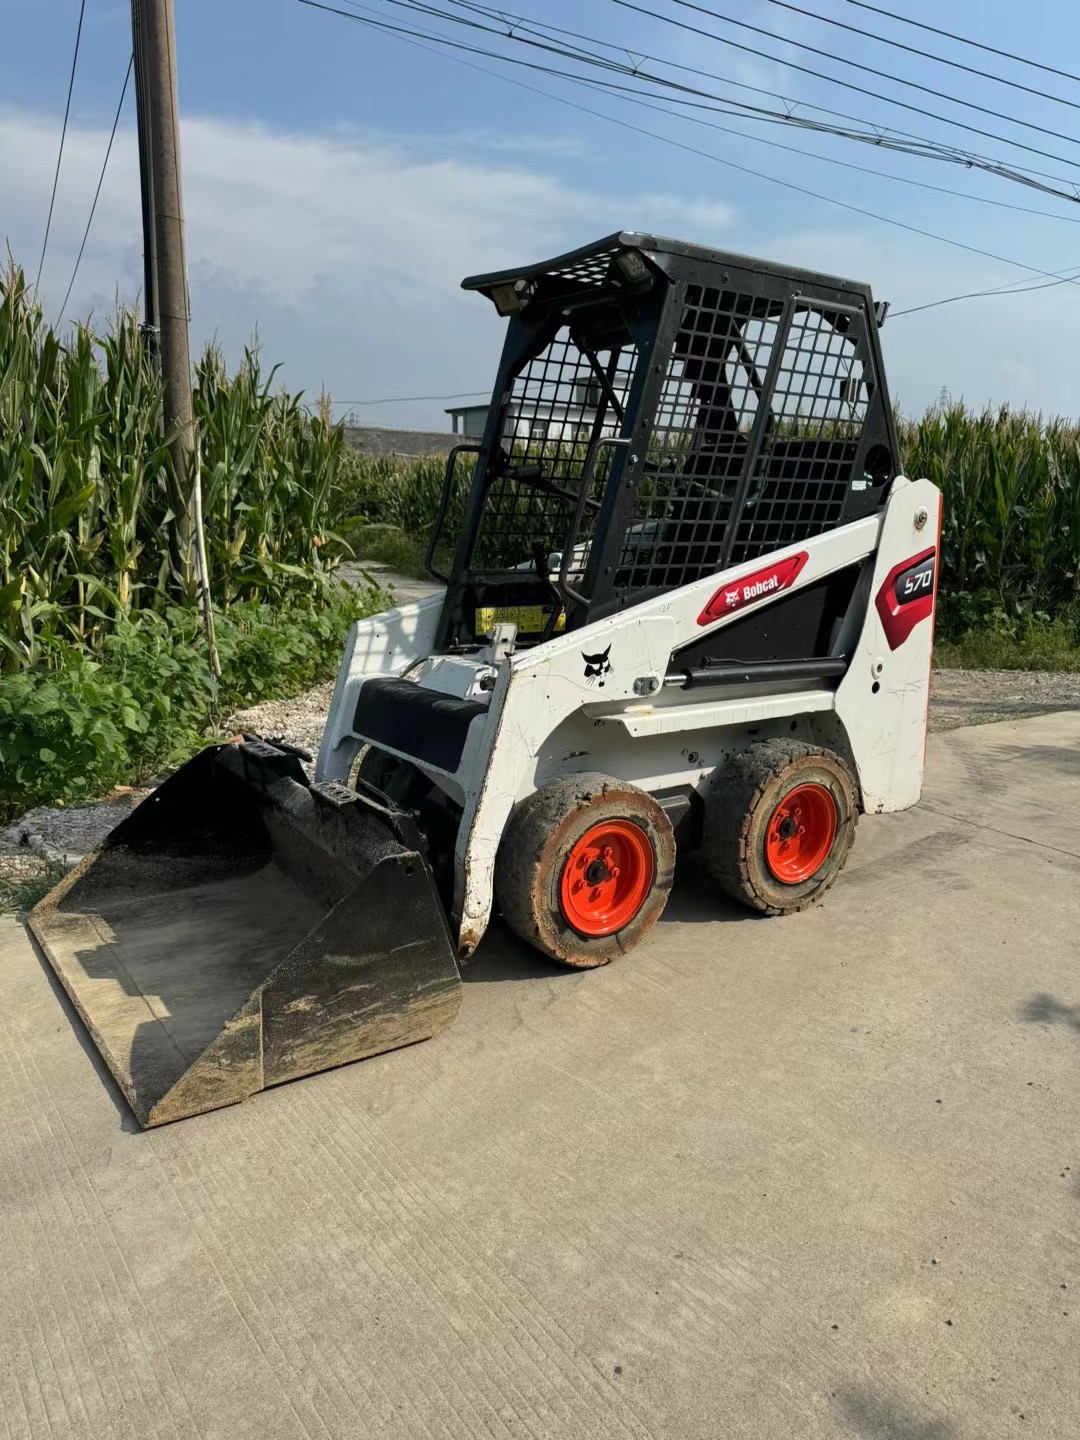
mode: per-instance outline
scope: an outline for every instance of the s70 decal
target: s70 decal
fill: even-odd
[[[895,650],[906,640],[918,622],[929,617],[933,613],[936,578],[936,548],[931,548],[902,562],[892,569],[875,596],[875,603],[890,649]]]

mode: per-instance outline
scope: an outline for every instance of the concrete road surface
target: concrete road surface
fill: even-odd
[[[461,1020],[435,1042],[271,1091],[238,1108],[140,1134],[21,930],[9,922],[0,941],[0,1434],[6,1440],[114,1437],[302,1437],[675,1437],[679,1440],[990,1440],[997,1436],[1080,1437],[1080,714],[934,735],[924,804],[905,815],[863,821],[848,872],[820,910],[786,920],[757,920],[716,902],[701,877],[687,874],[651,944],[604,972],[559,972],[495,933],[470,972]]]

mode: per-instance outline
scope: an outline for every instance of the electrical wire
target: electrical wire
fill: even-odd
[[[862,166],[820,152],[789,145],[731,127],[707,121],[698,116],[680,114],[664,105],[649,105],[645,99],[637,97],[646,96],[650,92],[634,91],[622,86],[613,86],[608,82],[578,77],[580,83],[614,93],[616,97],[669,116],[685,120],[720,132],[737,136],[768,147],[831,164],[876,178],[913,186],[953,197],[1041,217],[1064,221],[1068,223],[1080,223],[1080,217],[1060,215],[1056,213],[996,200],[945,187],[935,185],[909,177],[896,175],[879,169]],[[591,43],[628,53],[623,48],[598,38],[586,36],[579,32],[565,31],[560,27],[547,26],[519,15],[512,15],[505,11],[495,12],[470,0],[448,0],[448,2],[484,15],[498,15],[504,23],[514,22],[505,38],[517,40],[523,38],[516,32],[523,27],[537,33],[542,29],[568,34]],[[732,83],[724,77],[639,52],[633,52],[643,58],[659,64],[720,80],[726,83]],[[823,127],[814,122],[808,126],[800,122],[800,128],[809,128],[815,132],[846,138],[863,138],[877,146],[881,143],[878,136],[852,137],[849,132],[828,126]],[[393,4],[454,20],[458,18],[427,4],[422,4],[417,0],[389,0]],[[619,67],[620,73],[637,74],[652,80],[656,83],[668,83],[661,77],[648,77],[636,67]],[[740,118],[755,120],[765,120],[767,115],[757,112],[757,107],[748,107],[751,113],[741,114]],[[773,121],[780,120],[786,123],[796,123],[796,117],[780,116],[770,113],[767,118]],[[575,51],[582,61],[598,58],[585,51]],[[726,113],[734,113],[715,106],[698,107]],[[354,0],[346,0],[353,8],[366,9]],[[1075,195],[1067,196],[1055,191],[1050,192],[1075,201],[1079,198]],[[757,87],[747,87],[765,94],[774,94]],[[672,103],[688,105],[692,102],[678,99]],[[693,90],[694,94],[705,95],[709,92]],[[899,153],[913,153],[904,146]],[[838,114],[841,112],[823,111],[823,113]],[[1002,173],[995,169],[992,173]],[[652,96],[656,100],[662,97]],[[944,158],[939,155],[932,158]],[[487,33],[503,33],[492,31]]]
[[[852,33],[874,40],[916,56],[922,60],[929,60],[1032,95],[1042,99],[1080,110],[1080,102],[1063,98],[1033,87],[942,56],[931,54],[914,46],[910,46],[872,30],[867,30],[821,14],[785,0],[769,0],[770,4]]]
[[[34,289],[38,293],[54,209],[58,183],[67,130],[77,62],[79,52],[86,0],[81,0],[61,134],[44,237]]]
[[[758,47],[746,45],[628,0],[611,0],[615,4],[750,54],[825,81],[938,121],[1025,151],[1032,154],[1080,169],[1080,161],[1045,150],[965,122],[881,93],[783,58],[762,52]],[[789,43],[797,47],[931,94],[939,95],[953,103],[1009,120],[1010,118],[971,102],[963,101],[928,88],[797,41],[788,41],[772,32],[699,5],[692,0],[671,0],[677,5],[784,43]],[[1044,129],[1024,121],[1014,122],[1038,130]],[[1080,140],[1061,134],[1069,143],[1080,144]],[[1060,132],[1042,131],[1055,136]]]
[[[1035,284],[1020,285],[1016,282],[987,289],[955,295],[889,312],[892,319],[968,299],[1025,294],[1050,288],[1063,284],[1076,282],[1080,277],[1080,271],[1076,271],[1071,274],[1059,274],[1056,278]]]
[[[473,68],[589,115],[747,175],[911,233],[1024,270],[1045,279],[1055,279],[1053,272],[991,252],[956,239],[938,234],[779,178],[611,115],[467,61],[460,61]],[[485,51],[450,40],[446,37],[426,35],[323,3],[319,0],[300,0],[301,4],[346,18],[368,27],[400,35],[423,49],[432,49],[415,38],[434,39],[452,47],[506,61],[511,59],[495,52]],[[563,78],[574,80],[581,78],[564,74]],[[521,65],[529,62],[511,61]],[[547,68],[529,65],[529,68]]]
[[[698,116],[681,114],[662,104],[651,104],[632,95],[616,93],[615,97],[649,110],[785,152],[827,163],[881,180],[908,185],[951,197],[1039,217],[1080,225],[1080,215],[1064,215],[973,194],[860,165],[839,158],[749,133],[733,127],[721,125]],[[580,83],[609,94],[604,82],[582,79]]]
[[[888,137],[899,135],[914,142],[922,154],[928,149],[932,149],[936,155],[944,155],[955,162],[990,169],[995,173],[1007,174],[1007,178],[1017,179],[1017,170],[1052,179],[1060,179],[1060,183],[1073,185],[1074,193],[1067,198],[1078,198],[1076,188],[1078,182],[1070,181],[1022,166],[1010,167],[996,161],[987,161],[987,157],[976,155],[953,146],[946,146],[940,141],[930,140],[898,131],[893,127],[827,110],[823,107],[810,105],[806,107],[852,120],[856,124],[867,127],[868,133],[861,134],[838,127],[826,126],[820,122],[808,120],[794,113],[794,108],[806,103],[776,96],[774,92],[762,92],[782,100],[784,104],[792,106],[791,110],[784,113],[766,111],[729,96],[718,96],[710,92],[679,84],[663,76],[651,75],[641,69],[640,60],[629,66],[623,62],[615,63],[575,46],[570,49],[535,42],[528,39],[520,33],[521,28],[531,29],[534,34],[539,33],[536,25],[531,25],[524,17],[508,15],[505,11],[497,10],[477,3],[473,0],[447,0],[447,3],[474,13],[478,13],[505,26],[505,31],[491,28],[449,13],[426,0],[386,0],[390,5],[449,20],[456,24],[477,29],[525,44],[548,50],[564,58],[594,64],[673,89],[719,101],[726,105],[747,111],[747,118],[762,119],[767,118],[773,122],[782,122],[861,140],[878,146],[884,144],[891,148],[908,149],[905,145],[898,146]],[[660,19],[684,29],[698,33],[756,56],[761,53],[753,48],[686,24],[668,16],[659,15],[638,5],[627,4],[625,8],[637,9],[640,13]],[[949,125],[953,123],[1000,140],[1004,143],[1026,149],[1030,148],[1007,137],[997,137],[991,132],[984,132],[915,106],[908,106],[903,102],[895,99],[894,103]],[[882,98],[879,92],[853,85],[833,77],[795,65],[794,69],[803,69],[807,73],[854,90],[878,100]],[[591,43],[600,44],[608,48],[617,50],[631,58],[634,53],[605,41],[593,39]],[[699,71],[698,73],[731,84],[726,78]],[[1060,156],[1065,164],[1078,163]],[[346,4],[355,5],[357,0],[345,0]],[[672,63],[661,59],[657,63],[668,65]],[[765,57],[777,59],[777,63],[784,64],[778,57]],[[657,59],[644,54],[643,59]],[[576,39],[588,38],[577,34]],[[731,21],[738,25],[744,22]],[[676,4],[684,0],[675,0]],[[572,34],[576,32],[558,32]],[[680,66],[672,68],[690,68]],[[1038,155],[1044,152],[1034,151]]]
[[[847,0],[853,5],[919,29],[942,36],[972,47],[1054,75],[1080,83],[1080,76],[984,43],[928,24],[869,3],[865,0]]]
[[[484,15],[508,26],[507,38],[517,39],[516,32],[523,29],[534,34],[561,35],[599,46],[630,58],[636,57],[677,70],[779,100],[793,111],[797,109],[809,110],[872,128],[879,134],[883,128],[876,123],[802,99],[798,99],[724,75],[636,49],[632,51],[622,44],[572,30],[501,9],[495,9],[472,0],[445,0],[457,8]],[[409,1],[408,8],[421,8],[430,13],[437,13],[433,6],[416,4]],[[889,132],[911,139],[919,138],[887,126]],[[581,58],[591,58],[588,51],[581,50]],[[391,0],[391,3],[404,3],[408,0]],[[350,5],[355,0],[345,0]]]
[[[476,392],[457,392],[453,394],[435,395],[420,395],[387,397],[379,399],[336,400],[331,403],[340,406],[377,406],[387,404],[429,401],[437,401],[490,396],[490,390]]]
[[[54,328],[59,327],[71,295],[93,221],[110,157],[133,68],[134,58],[133,53],[129,59],[121,92],[114,118],[89,215],[70,280],[62,303],[58,312]]]
[[[524,17],[515,16],[464,0],[447,0],[453,4],[497,20],[508,28],[505,32],[450,13],[422,0],[387,0],[390,4],[411,12],[417,12],[553,53],[561,57],[671,89],[680,96],[691,95],[718,103],[699,105],[688,99],[677,98],[674,103],[765,123],[787,125],[920,157],[938,160],[980,170],[1074,203],[1080,201],[1080,189],[1075,182],[1061,180],[1061,184],[1071,186],[1066,192],[1031,177],[1042,173],[1008,165],[975,153],[877,126],[867,131],[853,130],[797,115],[791,110],[779,112],[676,82],[643,70],[639,61],[631,65],[612,61],[576,47],[567,49],[529,39],[521,30],[528,27],[539,33]],[[588,78],[554,68],[527,62],[499,53],[464,45],[439,32],[414,31],[443,45],[497,58],[506,63],[588,84]],[[621,96],[626,94],[656,99],[663,98],[609,81],[594,81]],[[346,4],[371,16],[372,21],[392,30],[393,26],[356,0],[343,0]],[[600,40],[592,42],[614,49],[621,49]],[[740,131],[729,131],[747,138],[757,138]],[[1052,212],[1032,212],[1047,215]],[[872,122],[856,121],[868,125]]]
[[[728,134],[789,153],[831,164],[876,178],[904,184],[961,199],[1040,217],[1063,221],[1067,223],[1080,223],[1080,217],[1061,215],[1057,213],[1009,203],[937,185],[873,168],[858,165],[820,152],[789,145],[744,131],[733,127],[720,125],[703,119],[699,116],[681,114],[662,104],[650,104],[642,97],[650,92],[635,91],[600,80],[591,80],[585,77],[576,77],[579,83],[598,89],[603,93],[613,93],[615,97],[668,116],[684,120],[723,133]],[[522,38],[516,33],[522,26],[537,33],[541,30],[555,31],[626,53],[624,48],[598,38],[533,21],[526,17],[503,11],[491,11],[488,7],[473,3],[469,0],[448,0],[448,2],[485,15],[498,15],[504,23],[515,22],[505,38],[517,40]],[[454,20],[458,18],[427,4],[419,3],[419,0],[389,0],[393,4]],[[732,83],[722,76],[718,76],[641,52],[633,52],[642,58],[651,60],[659,64]],[[364,10],[369,14],[373,13],[364,6],[357,4],[355,0],[344,0],[353,8]],[[826,127],[821,133],[847,136],[847,132],[842,132]],[[594,58],[586,51],[575,51],[583,61]],[[740,118],[758,119],[764,117],[751,113]],[[628,67],[624,73],[643,74],[635,66],[632,72]],[[745,87],[757,90],[761,93],[772,94],[757,87]],[[677,100],[672,103],[691,104],[689,101]],[[717,106],[702,107],[717,110]],[[703,91],[691,92],[704,95]],[[824,111],[837,115],[839,112]],[[720,113],[730,113],[721,109]],[[656,100],[662,97],[652,96]],[[503,33],[491,31],[487,33]]]
[[[765,28],[756,26],[690,0],[672,0],[673,3],[751,32],[889,81],[1009,123],[1074,144],[1080,144],[1076,137],[1002,112],[879,68],[793,38],[779,35]],[[1048,157],[1072,164],[1079,163],[1052,154]],[[1001,136],[992,136],[1009,144],[1020,143]],[[881,96],[891,103],[901,103],[893,97]],[[972,129],[955,120],[947,122]],[[834,77],[825,77],[833,83],[841,83]],[[975,133],[990,133],[976,130]]]

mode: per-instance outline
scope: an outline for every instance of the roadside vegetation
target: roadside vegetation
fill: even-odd
[[[253,349],[230,376],[218,351],[209,347],[196,366],[194,402],[200,453],[209,581],[222,676],[213,678],[200,608],[178,548],[176,519],[180,506],[160,418],[160,382],[132,314],[120,310],[103,332],[80,326],[63,339],[46,325],[18,267],[10,266],[0,282],[0,823],[33,804],[91,798],[118,784],[142,781],[193,752],[231,708],[296,692],[333,671],[350,620],[381,607],[385,598],[372,587],[346,587],[336,580],[338,565],[351,551],[330,520],[344,509],[338,493],[345,439],[325,404],[310,416],[297,397],[281,393]]]

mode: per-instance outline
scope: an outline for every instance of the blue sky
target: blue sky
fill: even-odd
[[[348,401],[485,389],[490,384],[501,328],[483,300],[457,291],[464,273],[543,257],[625,225],[866,279],[898,309],[966,290],[1039,277],[1004,262],[1007,258],[1049,272],[1080,267],[1080,206],[1001,179],[823,136],[698,112],[742,134],[723,133],[555,79],[472,57],[491,74],[291,0],[179,0],[177,21],[194,342],[216,335],[232,360],[257,331],[267,361],[280,361],[288,384]],[[510,11],[613,41],[631,52],[715,72],[717,81],[664,70],[710,90],[776,106],[769,96],[731,88],[734,81],[1080,182],[1080,111],[861,38],[763,0],[700,0],[703,4],[776,33],[769,41],[667,0],[643,0],[645,15],[605,0],[513,0]],[[1074,339],[1080,325],[1080,286],[1067,284],[1028,295],[972,301],[890,319],[883,334],[893,395],[906,411],[920,410],[944,387],[976,404],[1004,402],[1076,414]],[[78,8],[77,0],[0,0],[0,234],[32,273],[40,250]],[[88,0],[68,141],[42,284],[48,314],[60,304],[74,262],[130,48],[129,6],[121,0]],[[134,299],[141,280],[141,246],[131,98],[67,316],[109,313],[115,298]],[[998,0],[885,0],[886,7],[1080,73],[1080,6],[1057,0],[1021,7]],[[1080,83],[1010,63],[887,20],[843,0],[799,0],[806,8],[1055,94],[1080,107]],[[391,23],[426,27],[543,64],[546,57],[376,0],[362,2]],[[798,39],[945,92],[938,99],[795,49]],[[356,407],[370,423],[440,425],[440,403]],[[1004,257],[982,257],[840,208],[829,197]],[[768,60],[678,29],[661,16],[697,25],[777,56]],[[1026,214],[899,183],[903,177],[1059,217]],[[709,153],[710,159],[571,107],[558,97]],[[1053,160],[955,127],[961,120],[1053,154]],[[794,63],[824,70],[874,93],[858,94],[797,72]],[[951,116],[953,125],[898,109],[897,99]],[[816,153],[800,156],[753,141],[753,134]],[[1000,112],[1000,119],[962,109],[957,98]],[[765,175],[818,192],[820,199],[772,183]],[[815,156],[831,156],[874,172],[849,171]],[[1061,132],[1063,139],[1020,127],[1017,120]]]

